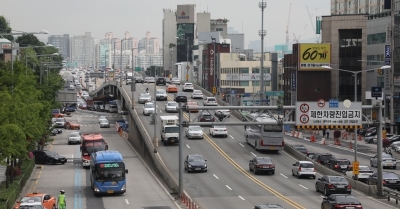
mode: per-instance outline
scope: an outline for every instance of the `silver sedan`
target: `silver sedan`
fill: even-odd
[[[386,153],[382,153],[382,166],[383,168],[388,167],[393,167],[391,168],[396,169],[397,164],[397,160],[396,159],[392,157],[392,155]],[[376,155],[370,159],[370,166],[373,167],[377,167],[377,155]]]
[[[79,143],[77,144],[81,143],[81,136],[79,132],[73,132],[69,135],[68,140],[68,145],[72,144],[73,143]]]
[[[107,120],[101,120],[100,123],[100,128],[110,128],[110,122]]]
[[[202,139],[204,138],[203,129],[199,126],[189,126],[189,127],[185,129],[185,134],[188,139],[192,139],[197,138]]]

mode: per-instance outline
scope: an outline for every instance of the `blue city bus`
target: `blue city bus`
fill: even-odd
[[[126,174],[128,173],[128,169],[125,169],[125,164],[124,164],[122,155],[117,151],[112,151],[109,150],[105,151],[99,151],[91,154],[90,175],[91,187],[95,195],[106,194],[124,194],[126,191]]]

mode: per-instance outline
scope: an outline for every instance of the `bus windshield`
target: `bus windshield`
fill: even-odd
[[[282,132],[282,126],[276,125],[264,125],[264,131],[267,132]]]
[[[84,142],[83,147],[83,152],[84,150],[83,154],[85,155],[89,155],[89,157],[91,153],[99,151],[104,151],[106,146],[104,142],[98,141],[100,142]]]
[[[95,179],[97,181],[103,181],[101,182],[108,181],[121,181],[125,179],[125,167],[123,162],[114,162],[112,163],[102,163],[96,164],[94,169]]]

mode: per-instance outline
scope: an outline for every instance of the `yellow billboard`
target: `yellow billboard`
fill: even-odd
[[[319,70],[330,70],[322,67],[323,66],[330,66],[331,60],[331,44],[321,43],[312,43],[310,44],[300,44],[299,51],[299,63],[300,65],[299,70],[305,70],[310,71]]]

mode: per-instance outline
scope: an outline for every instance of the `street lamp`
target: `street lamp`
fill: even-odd
[[[133,74],[134,76],[134,70],[136,66],[136,63],[134,59],[134,50],[139,48],[133,48],[131,49],[132,55],[132,59],[131,63],[132,67],[132,71],[131,86],[131,94],[132,92],[131,99],[131,108],[134,109],[134,92],[135,88],[134,87],[136,84],[134,80]]]
[[[178,37],[174,37],[177,39],[186,40],[187,50],[187,54],[186,58],[187,62],[186,69],[187,70],[186,73],[186,81],[189,81],[189,68],[190,70],[189,61],[189,39],[187,38],[188,39]]]
[[[365,70],[357,71],[345,70],[343,69],[333,68],[329,66],[322,66],[322,68],[333,70],[336,70],[345,72],[352,73],[354,77],[354,102],[357,102],[357,75],[364,72],[372,71],[377,70],[377,69],[369,69]],[[357,162],[357,126],[355,126],[354,131],[355,136],[354,143],[354,161]],[[377,140],[378,152],[378,165],[380,164],[381,163],[379,163],[382,158],[382,141]],[[384,69],[391,68],[391,66],[383,66],[379,68],[378,69]],[[378,167],[378,173],[382,173],[382,167]],[[354,174],[355,177],[354,177],[357,181],[358,177],[358,174]],[[382,178],[380,182],[381,184],[382,182]],[[379,184],[379,180],[378,178],[378,182]],[[380,155],[380,160],[379,158]],[[380,168],[380,172],[379,170]]]
[[[264,29],[263,24],[264,14],[264,10],[268,4],[262,0],[262,2],[259,2],[259,8],[260,8],[262,12],[261,21],[261,29],[258,33],[261,38],[261,60],[260,79],[260,105],[261,107],[261,102],[263,98],[264,90],[265,86],[264,88],[264,37],[266,36],[266,32]]]
[[[52,53],[54,54],[42,55],[39,56],[57,56],[60,54],[58,53]],[[43,77],[42,72],[42,66],[40,69],[40,84],[42,84],[42,75]],[[43,64],[45,63],[40,63]]]

